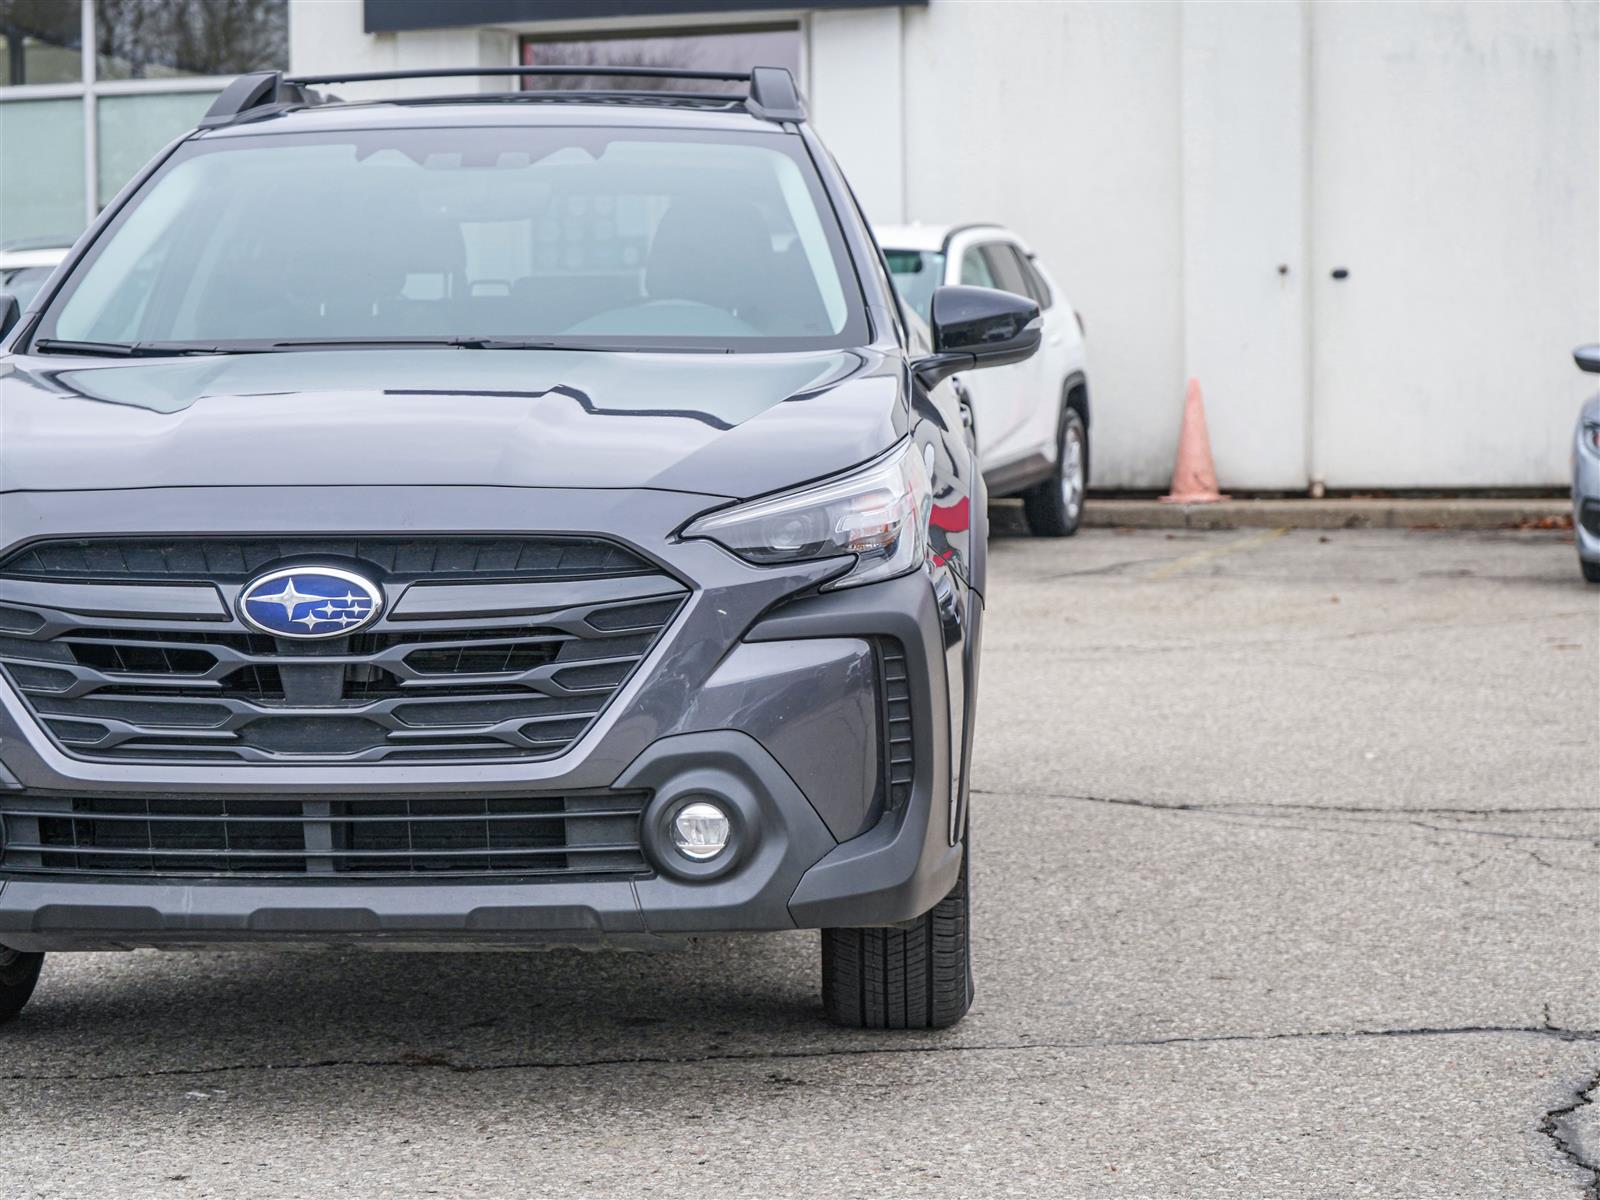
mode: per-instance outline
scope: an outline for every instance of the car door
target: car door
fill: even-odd
[[[1033,361],[1036,390],[1031,408],[1027,415],[1025,440],[1030,444],[1048,448],[1052,462],[1058,451],[1055,441],[1059,434],[1060,409],[1069,377],[1083,375],[1083,339],[1070,303],[1058,302],[1050,284],[1031,254],[1020,244],[1014,247],[1031,295],[1040,305],[1043,326],[1041,346]]]
[[[1006,407],[1003,429],[997,430],[993,445],[998,466],[1019,462],[1050,454],[1054,432],[1041,443],[1038,433],[1041,406],[1054,407],[1044,382],[1041,355],[1037,355],[1005,369]],[[979,248],[995,287],[1026,298],[1037,299],[1019,247],[1007,238],[984,241]]]
[[[961,376],[961,381],[970,398],[976,426],[981,466],[986,475],[1020,457],[1015,446],[1018,429],[1026,419],[1031,375],[1025,362],[1008,366],[991,368]],[[1007,287],[995,266],[1003,261],[995,251],[1005,243],[980,237],[969,241],[952,258],[947,269],[953,276],[949,281],[963,285],[1013,290],[1025,296],[1026,290],[1018,290],[1022,279],[1013,264],[1006,278],[1015,286]]]

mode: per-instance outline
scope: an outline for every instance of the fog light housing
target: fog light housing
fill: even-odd
[[[705,801],[696,801],[683,806],[673,817],[671,825],[672,840],[679,853],[696,862],[708,862],[724,852],[730,840],[732,826],[729,816],[718,805]]]

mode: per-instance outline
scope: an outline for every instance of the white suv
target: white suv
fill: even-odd
[[[1040,536],[1071,536],[1080,526],[1089,474],[1089,403],[1082,320],[1020,236],[996,225],[935,225],[881,226],[875,231],[904,304],[926,323],[933,290],[946,283],[997,288],[1033,298],[1041,307],[1044,325],[1042,347],[1032,359],[957,380],[977,445],[981,467],[991,497],[1022,495],[1030,531]]]

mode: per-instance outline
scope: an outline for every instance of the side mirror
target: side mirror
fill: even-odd
[[[931,325],[934,353],[913,363],[913,369],[924,385],[930,387],[958,371],[1020,362],[1032,356],[1041,342],[1042,322],[1039,307],[1033,300],[995,289],[964,286],[943,286],[933,291],[931,307]]]
[[[16,297],[9,293],[0,293],[0,339],[5,338],[19,322],[21,315],[20,305]]]
[[[1577,347],[1573,352],[1574,360],[1581,370],[1591,373],[1600,373],[1600,344],[1591,344]]]

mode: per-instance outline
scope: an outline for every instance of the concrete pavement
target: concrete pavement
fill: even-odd
[[[1600,1104],[1581,1104],[1600,1076],[1600,589],[1585,588],[1561,534],[1088,532],[1064,543],[1003,536],[994,543],[974,812],[978,1001],[968,1021],[946,1034],[852,1034],[821,1023],[814,934],[714,941],[673,956],[581,955],[146,954],[52,959],[27,1017],[0,1033],[0,1108],[6,1195],[23,1196],[1139,1196],[1582,1196],[1599,1186]]]

